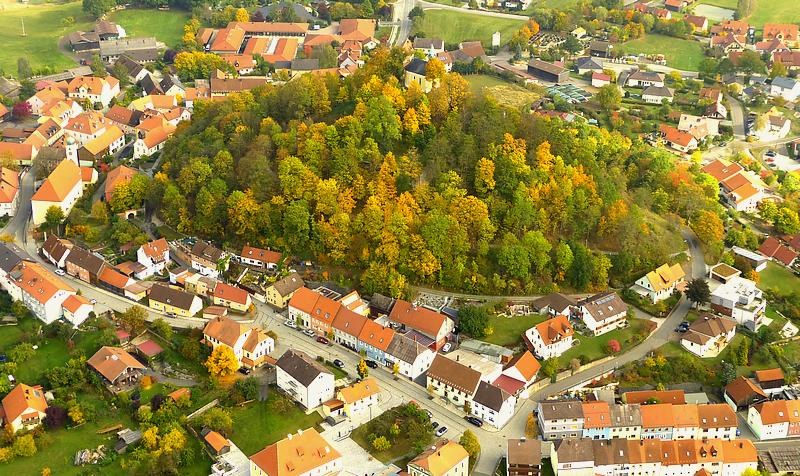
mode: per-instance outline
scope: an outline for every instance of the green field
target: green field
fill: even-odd
[[[575,339],[579,340],[580,344],[573,347],[559,357],[559,361],[561,369],[566,369],[570,367],[570,362],[574,357],[586,362],[594,361],[609,355],[607,350],[609,341],[616,340],[620,343],[622,353],[629,351],[632,347],[639,343],[633,341],[648,325],[648,321],[641,319],[629,319],[629,324],[626,328],[614,330],[602,335],[591,337],[575,335]]]
[[[492,344],[503,346],[514,347],[520,342],[522,333],[533,326],[546,320],[549,316],[538,314],[530,314],[526,315],[508,317],[502,316],[491,316],[490,323],[494,330],[492,335],[479,339]]]
[[[800,19],[800,9],[796,0],[756,0],[756,7],[753,13],[746,20],[757,28],[761,28],[765,23],[797,23]]]
[[[3,48],[0,52],[0,68],[8,75],[17,76],[17,58],[26,57],[34,69],[46,66],[62,69],[75,66],[75,62],[58,49],[58,40],[71,31],[91,28],[92,22],[82,11],[80,2],[62,4],[22,5],[3,0],[0,3],[0,17],[3,21],[3,27],[0,31],[0,44]],[[62,19],[73,17],[76,22],[68,27],[62,24]],[[23,21],[27,37],[21,36]]]
[[[124,28],[129,36],[153,36],[164,43],[169,47],[175,47],[179,42],[183,34],[183,26],[188,18],[186,12],[178,10],[162,11],[151,9],[129,9],[116,12],[109,16],[109,20],[116,22]]]
[[[621,48],[625,53],[636,54],[640,53],[651,54],[664,54],[667,61],[667,65],[678,69],[690,71],[696,71],[700,63],[704,56],[701,43],[694,41],[681,39],[662,35],[653,34],[649,34],[641,38],[624,43]]]
[[[462,41],[477,40],[482,41],[485,47],[490,46],[492,34],[496,31],[501,32],[501,43],[507,42],[515,31],[521,27],[526,19],[522,17],[518,20],[503,18],[498,18],[466,13],[461,13],[448,10],[427,9],[417,33],[422,32],[425,36],[442,38],[446,43],[456,44]]]
[[[542,96],[521,86],[504,80],[494,76],[479,74],[474,75],[466,75],[465,79],[469,82],[471,91],[477,95],[484,95],[493,97],[499,104],[514,108],[518,108],[523,106],[530,105]]]
[[[702,0],[697,4],[704,4],[734,10],[737,8],[738,0]]]
[[[777,290],[778,294],[785,295],[795,292],[800,288],[800,278],[795,275],[786,268],[782,266],[770,261],[765,269],[759,273],[760,277],[759,286],[762,290],[771,289]]]

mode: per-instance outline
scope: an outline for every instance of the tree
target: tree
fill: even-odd
[[[777,212],[773,220],[773,223],[777,231],[783,234],[791,235],[800,232],[800,217],[797,212],[787,207],[781,207]]]
[[[788,71],[785,65],[781,62],[776,60],[773,63],[769,76],[772,80],[776,77],[783,76],[788,76]]]
[[[428,60],[425,71],[426,80],[427,79],[435,83],[443,78],[445,74],[445,67],[443,63],[439,59],[434,57]]]
[[[92,217],[99,221],[103,224],[107,224],[109,220],[109,214],[107,206],[104,201],[98,200],[92,204],[91,213]]]
[[[23,364],[33,358],[35,354],[35,351],[32,344],[26,342],[22,342],[9,349],[7,355],[9,360],[19,365]]]
[[[100,18],[106,13],[110,11],[116,4],[116,0],[83,0],[82,5],[83,11],[95,18]]]
[[[219,377],[223,377],[231,375],[239,369],[239,363],[237,358],[232,349],[226,345],[218,345],[212,352],[204,364],[212,376]]]
[[[27,58],[23,57],[19,57],[17,61],[18,79],[21,80],[25,80],[31,77],[33,74],[30,64]]]
[[[122,313],[117,314],[117,318],[125,329],[129,330],[133,334],[137,334],[145,328],[145,323],[147,315],[147,311],[143,307],[136,305],[137,306],[132,306]]]
[[[65,217],[63,210],[59,206],[53,205],[46,210],[45,219],[41,226],[45,230],[58,234],[58,230],[61,223]]]
[[[369,370],[366,364],[366,361],[362,358],[359,362],[357,368],[357,372],[360,378],[364,379],[368,377]]]
[[[489,324],[489,314],[485,307],[473,306],[463,306],[458,311],[460,331],[477,338],[486,336],[486,330]]]
[[[234,20],[237,22],[247,22],[251,19],[250,18],[249,14],[245,8],[238,8],[236,11]]]
[[[191,361],[195,361],[199,358],[200,352],[200,346],[199,342],[195,339],[186,339],[181,346],[180,351],[181,355],[187,359]]]
[[[622,96],[618,87],[614,84],[609,84],[601,87],[595,96],[595,98],[600,106],[602,108],[608,113],[619,109],[622,100]]]
[[[703,243],[710,245],[720,242],[724,235],[724,224],[718,215],[712,211],[708,210],[702,210],[697,213],[692,223],[692,228]]]
[[[533,413],[529,413],[527,418],[526,425],[525,434],[527,438],[532,439],[537,437],[538,431],[538,421],[536,417]]]
[[[330,45],[317,45],[312,48],[311,58],[319,59],[319,68],[332,68],[337,66],[338,62],[338,55],[335,49]]]
[[[721,371],[720,373],[723,386],[726,385],[733,381],[736,377],[736,369],[734,365],[728,362],[723,362],[721,365]]]
[[[173,329],[163,318],[159,317],[151,325],[154,331],[167,341],[170,342],[173,336]]]
[[[458,443],[466,450],[469,455],[470,463],[470,469],[474,465],[477,458],[481,451],[480,443],[474,433],[467,429],[462,435]]]
[[[231,431],[233,426],[233,422],[231,414],[229,410],[219,407],[213,407],[198,417],[198,423],[202,426],[209,428],[215,431],[227,433]]]
[[[26,101],[21,101],[16,103],[12,107],[12,115],[17,119],[26,119],[32,114],[31,109],[31,105]]]
[[[68,413],[69,418],[74,425],[79,425],[85,423],[86,419],[83,410],[79,404],[75,403],[69,408]]]
[[[68,415],[66,409],[60,406],[52,405],[45,410],[45,417],[43,421],[44,425],[49,429],[54,429],[63,427],[66,423]]]
[[[372,445],[375,450],[380,452],[381,451],[385,451],[391,448],[391,444],[385,436],[381,436],[376,438],[372,441]]]
[[[102,60],[99,54],[94,54],[91,59],[91,66],[92,74],[97,77],[103,77],[101,78],[107,77],[108,73]]]
[[[25,457],[31,457],[37,453],[37,449],[33,434],[29,433],[18,437],[13,441],[12,448],[13,452],[16,456]]]
[[[424,17],[424,11],[421,7],[417,6],[414,6],[416,7],[412,8],[408,15],[409,20],[414,20],[415,18],[420,17],[420,18]]]
[[[621,351],[621,346],[618,340],[614,339],[611,340],[607,342],[607,349],[609,353],[617,353]]]
[[[558,357],[553,357],[545,360],[542,364],[541,370],[544,375],[549,378],[553,377],[557,374],[559,367],[559,362]]]
[[[699,305],[708,302],[710,298],[710,290],[707,281],[703,278],[694,278],[687,284],[686,295],[694,304]]]
[[[395,379],[397,379],[400,371],[400,366],[398,362],[394,362],[392,366],[392,373]]]

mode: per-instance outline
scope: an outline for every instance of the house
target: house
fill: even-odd
[[[49,85],[35,92],[34,95],[27,99],[26,101],[30,106],[32,115],[43,116],[43,110],[47,105],[51,105],[59,101],[63,101],[67,97],[64,91],[54,85]]]
[[[107,156],[112,156],[123,148],[125,144],[125,136],[122,130],[115,125],[110,125],[100,136],[88,142],[78,149],[77,153],[80,164],[85,165],[92,166]]]
[[[209,243],[202,240],[197,240],[190,250],[191,267],[198,271],[205,276],[209,276],[213,278],[218,278],[221,271],[227,271],[229,254],[223,251]]]
[[[367,318],[358,336],[357,347],[358,352],[364,352],[366,356],[380,364],[386,364],[386,352],[396,332],[390,327],[385,327]]]
[[[516,397],[500,387],[494,385],[485,381],[481,381],[478,386],[474,396],[470,405],[471,414],[486,423],[498,429],[504,427],[509,420],[514,416],[514,411],[516,403]]]
[[[145,269],[136,275],[140,279],[145,279],[156,274],[163,272],[170,260],[170,254],[169,246],[165,238],[161,238],[141,245],[137,251],[137,263],[141,264]]]
[[[765,471],[771,474],[783,476],[794,474],[800,469],[800,448],[795,445],[784,445],[758,451],[758,458]]]
[[[686,4],[684,0],[665,0],[664,5],[666,9],[672,12],[680,12]]]
[[[19,176],[17,172],[5,167],[0,167],[0,216],[13,216],[16,212],[18,203],[19,191]]]
[[[297,272],[291,272],[291,273],[275,282],[266,289],[266,302],[279,309],[284,309],[287,307],[295,293],[304,286],[304,282]]]
[[[508,439],[506,451],[506,474],[509,476],[539,476],[542,472],[542,453],[541,442],[537,439],[531,439],[521,438],[519,439]]]
[[[2,400],[0,404],[0,422],[4,426],[10,427],[11,433],[15,433],[21,430],[31,430],[39,426],[42,422],[45,416],[48,405],[41,386],[30,386],[20,383],[15,386]]]
[[[600,72],[593,72],[591,78],[591,86],[598,88],[611,84],[611,76],[607,74]]]
[[[453,403],[459,407],[472,401],[482,377],[481,373],[473,369],[437,353],[427,373],[427,388],[434,394]]]
[[[430,367],[436,354],[428,347],[421,344],[417,341],[399,333],[395,333],[389,345],[386,350],[385,355],[387,362],[398,365],[399,374],[407,377],[411,380],[416,380],[427,371]],[[339,322],[344,320],[341,311],[334,323],[335,333],[338,331],[338,326],[343,324]],[[367,318],[351,312],[349,313],[360,317],[364,321],[355,321],[361,323],[362,327]],[[354,324],[354,331],[358,326],[358,324]]]
[[[572,312],[572,307],[577,306],[577,301],[560,293],[552,293],[535,300],[530,304],[532,308],[541,314],[546,314],[552,317],[559,315],[569,316]]]
[[[771,369],[759,370],[755,371],[755,378],[762,390],[769,395],[780,394],[783,390],[786,383],[784,374],[781,368],[773,368]]]
[[[340,474],[344,468],[344,460],[341,454],[333,447],[313,428],[313,427],[305,430],[298,430],[297,434],[291,434],[251,456],[250,461],[249,474],[253,476],[283,476],[332,475]]]
[[[761,326],[766,306],[766,301],[761,290],[757,288],[755,282],[740,277],[736,277],[713,290],[710,299],[711,308],[717,313],[730,317],[740,325],[744,326],[754,332]]]
[[[639,439],[641,436],[642,423],[641,416],[641,407],[637,404],[624,404],[620,405],[610,405],[610,411],[611,425],[609,438],[634,439]]]
[[[781,139],[785,138],[791,130],[791,120],[785,117],[774,115],[768,115],[765,127],[754,131],[754,133],[759,139],[765,141]]]
[[[32,144],[22,144],[4,141],[0,141],[0,156],[9,158],[15,163],[20,166],[28,166],[32,165],[34,159],[38,153],[39,149],[34,147]]]
[[[609,403],[604,401],[582,402],[582,411],[584,420],[582,436],[586,438],[599,439],[610,439],[611,429],[611,413]]]
[[[633,289],[638,293],[649,298],[654,303],[666,299],[671,296],[676,289],[685,282],[685,274],[682,267],[678,263],[671,265],[665,264],[650,272],[636,281]]]
[[[150,75],[148,71],[142,64],[123,54],[115,62],[115,66],[119,64],[127,73],[132,83],[137,84],[144,78]]]
[[[665,124],[661,124],[659,129],[664,142],[668,146],[680,152],[687,153],[697,148],[700,142],[691,134],[687,132],[684,132],[672,126]]]
[[[702,358],[710,358],[718,356],[727,346],[736,334],[736,322],[723,317],[711,315],[704,315],[693,322],[690,326],[687,332],[683,334],[680,342],[683,347],[694,354]]]
[[[137,110],[124,107],[118,104],[114,104],[105,114],[104,117],[110,121],[118,127],[126,134],[131,135],[135,133],[135,129],[141,121],[143,116],[143,112]]]
[[[421,52],[425,54],[429,57],[435,57],[436,55],[445,51],[445,45],[443,40],[439,38],[426,38],[416,37],[413,42],[413,49]]]
[[[107,108],[112,99],[120,94],[120,89],[119,80],[110,75],[104,78],[92,76],[81,76],[74,78],[67,83],[67,96],[73,99],[83,99],[87,100],[93,104],[100,104],[103,108]]]
[[[238,257],[238,261],[245,265],[252,266],[257,268],[275,270],[281,261],[282,254],[275,251],[262,249],[250,246],[251,245],[245,245]]]
[[[252,305],[252,300],[250,294],[245,290],[238,287],[232,286],[223,282],[218,282],[211,293],[213,304],[223,306],[243,313],[249,311]]]
[[[766,23],[763,27],[763,41],[769,41],[778,40],[784,43],[790,48],[800,48],[800,34],[798,25],[789,23],[785,24],[774,24]]]
[[[529,349],[540,359],[545,359],[557,357],[568,350],[572,347],[574,330],[569,322],[568,318],[562,315],[558,315],[527,330],[523,335],[523,337]]]
[[[40,252],[49,262],[59,268],[63,269],[66,265],[66,258],[74,245],[68,240],[64,240],[60,239],[53,234],[50,234],[42,245]]]
[[[719,120],[714,118],[694,116],[687,114],[681,114],[679,119],[678,130],[690,133],[698,141],[702,141],[709,137],[713,138],[719,135]]]
[[[105,266],[102,270],[98,278],[98,285],[119,295],[125,296],[125,291],[127,287],[135,283],[135,280],[117,271],[113,268],[109,266]]]
[[[760,440],[765,440],[789,438],[800,438],[800,400],[773,400],[756,404],[748,409],[747,422],[753,433]]]
[[[580,437],[583,431],[584,419],[582,404],[580,401],[540,401],[538,405],[536,413],[541,434],[544,440],[562,440],[568,438],[576,438]]]
[[[417,84],[423,91],[427,93],[431,91],[435,85],[434,82],[426,77],[427,67],[427,61],[417,58],[413,58],[404,68],[404,85],[407,89],[413,84]]]
[[[647,86],[642,93],[642,100],[647,103],[652,104],[663,104],[665,100],[668,103],[673,103],[674,93],[672,89],[665,87],[652,85],[654,86]]]
[[[366,49],[372,49],[378,46],[379,42],[375,38],[375,34],[377,27],[377,20],[371,19],[342,19],[339,23],[339,30],[338,34],[343,41],[354,40],[361,42]]]
[[[710,268],[709,275],[709,279],[715,280],[719,282],[724,283],[736,276],[741,276],[741,271],[728,265],[724,263],[720,263]]]
[[[647,88],[654,86],[657,88],[664,88],[665,84],[664,82],[665,76],[661,73],[638,70],[629,75],[627,79],[627,87]]]
[[[599,40],[592,40],[589,45],[589,53],[591,57],[609,58],[612,56],[613,48],[613,44],[607,41]]]
[[[124,54],[136,61],[143,63],[153,62],[159,59],[159,52],[158,45],[154,37],[144,37],[140,38],[129,38],[102,40],[99,42],[100,56],[103,61],[111,64]]]
[[[448,337],[455,327],[454,321],[446,315],[436,312],[422,306],[418,306],[403,300],[398,299],[395,303],[389,315],[389,321],[397,324],[401,330],[411,329],[419,333],[431,340],[430,346],[432,350],[437,351],[443,347],[447,342]]]
[[[790,267],[795,261],[798,255],[792,248],[782,243],[776,238],[772,236],[768,236],[758,249],[759,253],[765,256],[783,264],[785,266]]]
[[[12,271],[23,261],[30,261],[30,257],[20,248],[12,243],[0,243],[0,286],[9,293],[13,300],[22,300],[22,290],[17,286],[15,278],[11,276]]]
[[[88,283],[96,283],[106,262],[101,257],[82,248],[74,246],[67,257],[65,271],[70,275]]]
[[[278,360],[276,364],[277,370],[277,383],[278,387],[303,406],[309,409],[315,408],[334,397],[334,377],[332,373],[303,352],[289,349]]]
[[[67,304],[67,299],[76,294],[75,290],[38,263],[22,260],[11,269],[8,274],[9,278],[3,284],[8,286],[7,290],[14,299],[19,300],[39,319],[47,324],[51,323],[63,317],[74,326],[80,325],[88,316],[93,309],[91,305],[84,306],[85,300],[81,299],[76,302],[72,300]],[[65,305],[76,312],[65,311]]]
[[[687,15],[683,18],[692,25],[694,31],[704,32],[708,31],[708,20],[705,16],[691,15]]]
[[[141,376],[145,366],[125,350],[118,347],[103,346],[91,357],[87,361],[87,365],[95,371],[108,383],[113,386],[118,386],[135,383]]]
[[[350,418],[360,415],[379,403],[380,392],[380,388],[376,379],[370,377],[345,387],[341,388],[337,391],[335,399],[330,402],[335,405],[335,410],[330,413]],[[324,406],[324,410],[330,407]]]
[[[148,297],[149,307],[155,310],[168,314],[172,314],[183,317],[191,317],[201,310],[203,306],[201,299],[196,295],[162,284],[156,284],[150,290]]]
[[[768,259],[760,254],[734,245],[731,250],[736,257],[740,257],[747,261],[750,266],[757,272],[761,272],[767,267]]]
[[[105,182],[103,198],[106,202],[110,202],[116,187],[120,185],[129,183],[132,178],[138,173],[135,170],[124,165],[121,165],[108,172]]]
[[[673,439],[673,435],[675,426],[675,415],[673,411],[673,405],[666,403],[654,403],[656,404],[640,405],[640,411],[642,424],[641,435],[641,439],[653,439],[668,440]]]
[[[556,64],[543,61],[539,59],[531,59],[527,66],[527,73],[543,81],[555,83],[565,83],[569,78],[569,70]]]
[[[469,474],[469,455],[465,449],[460,445],[452,441],[438,442],[431,447],[420,454],[408,463],[407,469],[409,476],[465,476]]]
[[[209,321],[203,329],[204,343],[213,348],[224,345],[230,348],[237,357],[240,367],[255,368],[264,364],[269,354],[274,351],[275,345],[274,339],[270,337],[260,329],[243,324],[226,317],[220,316]]]
[[[780,76],[773,78],[771,85],[770,83],[769,95],[775,97],[780,97],[788,101],[795,101],[800,95],[800,81],[784,76]]]
[[[166,123],[162,125],[146,131],[139,129],[134,143],[133,158],[136,159],[143,157],[151,156],[162,150],[166,142],[176,130],[174,125]]]
[[[747,410],[750,406],[768,399],[768,397],[764,391],[750,379],[743,376],[739,376],[730,383],[725,386],[723,395],[724,399],[731,407],[735,412]]]
[[[33,224],[38,226],[44,223],[47,210],[50,206],[55,206],[61,209],[66,217],[78,200],[82,197],[84,188],[80,167],[73,161],[64,159],[59,164],[31,197],[32,215]]]
[[[717,54],[726,55],[730,55],[744,50],[746,46],[747,41],[746,37],[729,32],[718,36],[713,36],[710,40],[710,46]]]
[[[628,306],[615,292],[603,292],[582,300],[577,303],[577,314],[583,321],[587,327],[595,336],[604,334],[613,330],[627,326],[627,317]]]
[[[581,76],[588,73],[602,73],[604,70],[603,66],[602,61],[597,59],[593,57],[580,57],[575,60],[573,65],[574,69]]]
[[[697,439],[716,439],[733,440],[736,438],[738,429],[738,421],[735,413],[727,403],[720,403],[718,404],[705,404],[697,406],[700,423],[700,429],[697,435]]]
[[[332,324],[332,328],[335,342],[344,346],[354,351],[358,350],[359,336],[367,320],[367,318],[346,308],[340,306]]]
[[[500,375],[493,381],[493,385],[502,388],[510,394],[516,396],[527,396],[527,390],[534,382],[541,366],[530,351],[526,350],[511,359],[504,367]]]

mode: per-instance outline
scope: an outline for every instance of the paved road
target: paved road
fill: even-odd
[[[392,31],[390,35],[389,42],[394,45],[399,46],[403,44],[409,36],[411,31],[412,23],[408,16],[409,14],[416,4],[416,0],[399,0],[394,4],[393,13],[393,21],[399,22],[399,26],[393,26]]]
[[[509,19],[518,20],[522,22],[528,20],[528,17],[520,15],[506,13],[493,11],[477,10],[470,9],[457,6],[435,3],[421,0],[417,3],[424,9],[439,9],[455,11],[463,13]]]
[[[743,140],[746,138],[745,133],[745,127],[744,123],[745,119],[745,110],[741,103],[736,99],[731,96],[725,96],[728,101],[733,127],[733,131],[735,139]]]

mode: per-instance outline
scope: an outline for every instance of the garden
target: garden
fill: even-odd
[[[415,455],[424,450],[433,440],[433,429],[429,417],[420,407],[413,403],[408,403],[388,410],[379,416],[353,430],[351,438],[374,457],[382,462],[387,464],[392,463],[402,468]]]

